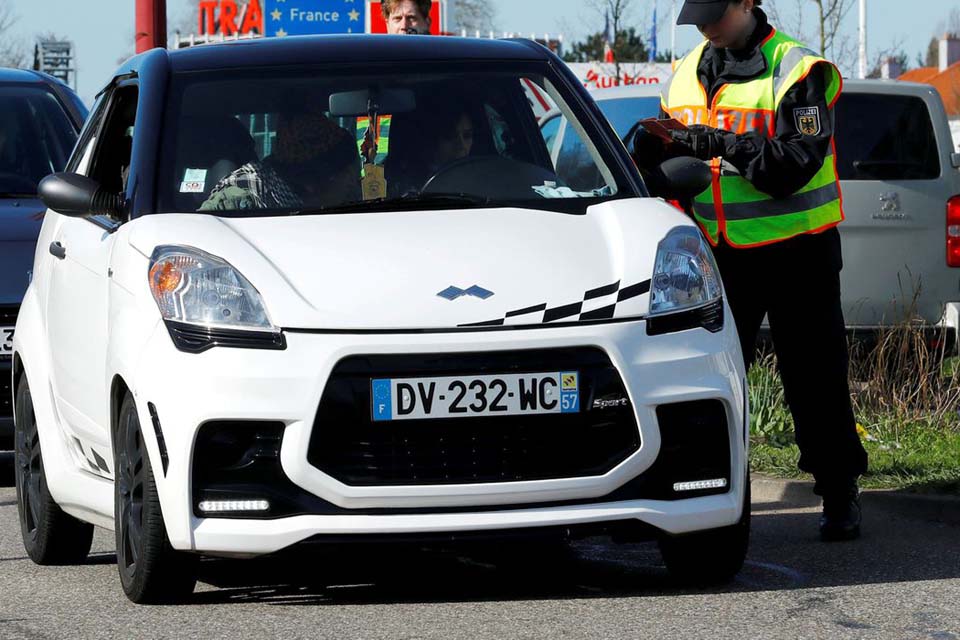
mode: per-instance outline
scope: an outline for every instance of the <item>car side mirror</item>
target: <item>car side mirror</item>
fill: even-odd
[[[43,178],[38,185],[38,194],[43,203],[49,208],[63,215],[77,217],[101,214],[118,216],[122,208],[122,199],[120,195],[107,192],[93,179],[74,173],[54,173]]]
[[[656,194],[667,199],[681,200],[693,198],[708,188],[712,182],[712,173],[708,164],[700,160],[690,157],[679,157],[667,160],[659,165],[658,188]]]

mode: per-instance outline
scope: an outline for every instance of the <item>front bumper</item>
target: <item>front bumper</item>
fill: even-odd
[[[746,465],[744,374],[732,319],[728,310],[724,329],[716,334],[699,329],[652,337],[646,334],[644,321],[509,331],[401,334],[349,334],[286,332],[287,348],[279,352],[217,348],[196,355],[175,350],[162,323],[148,340],[131,384],[141,414],[171,544],[177,549],[245,555],[269,553],[318,535],[411,534],[573,525],[634,519],[674,534],[734,524],[740,516]],[[545,350],[587,346],[605,351],[624,382],[640,433],[641,446],[603,475],[499,483],[350,486],[322,472],[307,459],[314,420],[330,373],[342,359],[359,354],[476,353],[486,351]],[[284,476],[297,488],[331,507],[327,510],[270,519],[198,517],[194,505],[192,466],[198,430],[205,422],[230,420],[278,422],[284,424],[279,456]],[[725,410],[730,447],[729,490],[724,494],[678,500],[618,499],[623,489],[653,466],[662,447],[656,409],[663,404],[717,400]],[[161,437],[151,437],[152,404]]]
[[[742,487],[726,494],[672,502],[662,502],[646,500],[472,513],[397,515],[373,516],[369,515],[299,516],[277,520],[233,520],[210,518],[199,521],[193,533],[194,544],[192,549],[209,553],[242,556],[272,553],[306,540],[323,536],[347,536],[359,538],[366,535],[409,536],[415,534],[497,531],[525,528],[556,527],[636,520],[668,533],[681,533],[730,525],[740,518]]]

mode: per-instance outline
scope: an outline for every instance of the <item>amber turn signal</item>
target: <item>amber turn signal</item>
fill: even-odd
[[[150,286],[153,294],[158,299],[165,295],[173,293],[179,286],[183,278],[183,273],[180,268],[168,260],[163,260],[153,265],[149,275]]]

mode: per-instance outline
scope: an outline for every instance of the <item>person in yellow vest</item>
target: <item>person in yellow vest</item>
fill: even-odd
[[[674,75],[662,91],[662,114],[680,121],[689,128],[671,131],[672,141],[657,160],[670,155],[694,156],[711,164],[713,184],[693,199],[691,212],[702,231],[712,244],[748,366],[754,360],[756,340],[763,318],[767,316],[801,455],[798,466],[816,477],[815,492],[824,498],[819,530],[824,541],[858,538],[861,518],[858,479],[867,469],[867,456],[858,436],[848,388],[848,355],[840,297],[841,245],[837,226],[844,218],[835,158],[833,108],[842,88],[842,77],[836,66],[802,44],[771,26],[760,6],[763,0],[685,0],[677,23],[696,25],[706,39],[676,65]]]

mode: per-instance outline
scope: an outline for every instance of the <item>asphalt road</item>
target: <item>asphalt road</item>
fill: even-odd
[[[960,639],[960,528],[876,511],[866,513],[865,538],[855,543],[823,545],[816,538],[817,510],[779,503],[754,504],[753,537],[747,565],[735,583],[719,590],[684,591],[671,584],[652,544],[615,545],[603,537],[577,542],[566,552],[549,547],[515,553],[510,547],[433,549],[413,548],[376,549],[364,546],[250,561],[207,560],[202,563],[202,581],[190,603],[173,607],[137,607],[123,597],[116,572],[112,533],[98,529],[92,555],[82,567],[37,567],[26,558],[21,544],[9,456],[0,453],[0,639],[39,638],[541,638],[851,638]]]

